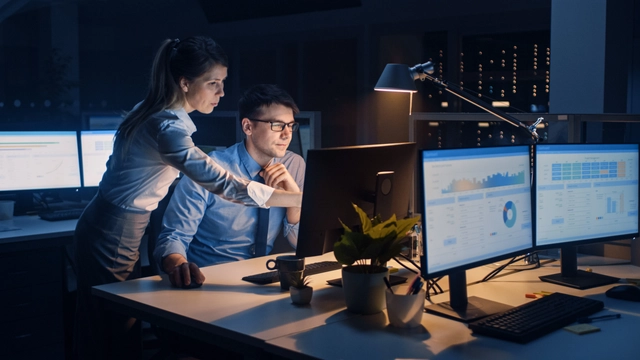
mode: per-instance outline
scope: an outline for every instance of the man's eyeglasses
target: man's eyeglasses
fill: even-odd
[[[299,127],[299,123],[295,122],[287,123],[276,121],[269,120],[249,119],[251,121],[261,122],[265,123],[269,123],[271,127],[271,130],[276,132],[280,132],[284,131],[285,127],[289,127],[291,131],[297,131]]]

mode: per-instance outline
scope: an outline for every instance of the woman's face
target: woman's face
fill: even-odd
[[[184,109],[188,113],[196,110],[203,114],[208,114],[212,112],[214,108],[218,105],[220,98],[224,96],[224,81],[227,76],[227,67],[220,65],[214,65],[211,69],[191,82],[181,77],[180,85],[185,97]]]

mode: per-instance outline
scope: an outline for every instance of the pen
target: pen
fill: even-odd
[[[394,293],[394,292],[389,281],[385,276],[384,278],[383,278],[386,285],[389,290],[393,295]]]
[[[419,281],[420,277],[421,276],[417,275],[415,277],[410,283],[407,290],[406,295],[412,294],[415,288],[417,282]]]
[[[590,323],[594,321],[602,320],[617,319],[621,317],[621,314],[613,314],[611,315],[605,315],[591,318],[587,317],[578,318],[577,321],[579,323]]]
[[[424,283],[420,278],[415,284],[412,294],[415,295],[419,293],[422,288],[422,287]]]

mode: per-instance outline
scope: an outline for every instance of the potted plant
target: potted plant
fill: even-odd
[[[309,286],[309,277],[303,273],[303,270],[298,272],[292,272],[290,275],[290,288],[289,286],[290,296],[293,304],[300,305],[305,305],[310,303],[312,296],[313,292],[313,288]]]
[[[407,232],[418,222],[419,217],[397,220],[395,214],[383,222],[378,214],[371,220],[363,210],[356,205],[352,204],[360,219],[361,225],[361,231],[355,231],[340,221],[344,229],[344,233],[338,242],[334,243],[334,254],[338,262],[346,265],[342,270],[342,281],[347,309],[353,312],[364,314],[372,314],[382,311],[385,306],[385,285],[384,278],[388,276],[388,269],[386,263],[402,251],[402,241],[406,236]]]

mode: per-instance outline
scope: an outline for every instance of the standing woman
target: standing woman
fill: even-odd
[[[224,81],[227,76],[228,60],[222,48],[209,37],[193,37],[182,40],[165,40],[156,54],[152,67],[149,88],[145,99],[126,115],[116,134],[113,153],[109,160],[97,194],[87,207],[78,222],[75,232],[75,266],[78,279],[78,297],[75,326],[75,354],[81,359],[139,357],[140,345],[140,326],[133,326],[135,319],[102,314],[91,299],[91,287],[136,278],[139,274],[134,273],[134,266],[139,257],[139,247],[152,211],[167,193],[170,185],[181,172],[211,192],[225,199],[251,206],[301,206],[301,194],[274,189],[259,183],[238,178],[230,174],[194,145],[190,135],[197,130],[188,113],[196,110],[205,114],[211,113],[224,93]],[[105,339],[113,344],[108,349],[102,348],[101,343]],[[204,280],[201,274],[194,282],[201,284]],[[117,354],[104,353],[112,349],[123,353]],[[186,263],[179,266],[190,266]]]

